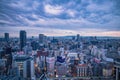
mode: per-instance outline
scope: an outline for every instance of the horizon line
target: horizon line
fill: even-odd
[[[115,38],[120,38],[120,36],[96,36],[98,35],[94,36],[91,36],[87,35],[89,36],[83,35],[81,35],[79,34],[80,37],[110,37],[108,38],[112,37]],[[45,36],[50,37],[73,37],[77,36],[77,34],[75,35],[66,35],[54,36],[50,36],[48,35],[49,36],[45,35]],[[40,36],[39,35],[37,36],[27,36],[27,38],[32,38],[32,37],[36,38]],[[9,36],[9,38],[19,38],[19,36]],[[0,38],[4,38],[4,36],[0,36]]]

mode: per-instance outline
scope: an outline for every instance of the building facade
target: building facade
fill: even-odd
[[[19,56],[15,57],[15,64],[18,69],[18,76],[21,77],[28,79],[32,79],[35,78],[35,74],[33,73],[35,73],[34,64],[34,60],[32,58],[25,56]]]
[[[20,32],[20,49],[23,50],[23,48],[26,44],[26,31],[22,30]]]
[[[4,36],[6,42],[10,41],[9,40],[9,33],[4,33],[5,38]]]

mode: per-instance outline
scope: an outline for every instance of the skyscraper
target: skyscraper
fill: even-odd
[[[44,34],[39,34],[39,42],[42,43],[44,42],[44,38],[45,38]]]
[[[80,39],[80,35],[78,33],[77,36],[76,40],[79,41]]]
[[[26,31],[22,30],[20,32],[20,47],[21,51],[26,44]]]
[[[6,43],[7,42],[9,41],[9,33],[4,33]]]

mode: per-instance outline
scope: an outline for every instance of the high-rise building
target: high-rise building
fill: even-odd
[[[54,73],[54,69],[55,61],[55,57],[48,57],[46,58],[47,66],[47,72],[51,75],[55,74]]]
[[[78,33],[77,36],[76,40],[79,41],[80,39],[80,35]]]
[[[5,38],[5,42],[6,40],[8,43],[9,39],[9,33],[4,33]]]
[[[20,56],[16,56],[14,60],[15,60],[15,63],[18,69],[18,76],[21,77],[28,79],[33,79],[35,77],[34,72],[35,74],[34,64],[34,60],[30,57],[26,55],[18,55]]]
[[[45,35],[43,34],[39,34],[39,42],[42,43],[43,43],[45,39]]]
[[[26,44],[26,31],[22,30],[20,32],[20,47],[21,51]]]

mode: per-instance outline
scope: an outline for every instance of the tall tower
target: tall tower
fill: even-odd
[[[9,33],[4,33],[5,38],[4,36],[6,42],[10,41],[9,40]]]
[[[39,42],[42,43],[44,42],[44,34],[39,34]]]
[[[20,33],[20,49],[23,50],[23,48],[26,44],[26,31],[25,30],[21,30]]]
[[[76,40],[79,41],[80,39],[80,35],[78,33],[77,36]]]

